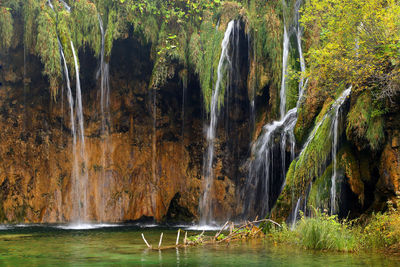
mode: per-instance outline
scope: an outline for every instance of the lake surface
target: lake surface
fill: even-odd
[[[147,227],[136,225],[88,225],[83,227],[62,225],[54,226],[45,226],[41,225],[33,226],[20,225],[18,226],[0,226],[0,266],[146,266],[303,266],[400,266],[400,258],[369,253],[357,254],[317,252],[279,245],[275,246],[270,242],[263,240],[257,240],[220,245],[210,245],[178,249],[155,251],[147,249],[141,237],[141,232],[154,247],[158,244],[160,233],[164,232],[163,245],[173,245],[176,240],[177,228]],[[190,234],[199,233],[190,230]],[[181,243],[184,238],[181,234]]]

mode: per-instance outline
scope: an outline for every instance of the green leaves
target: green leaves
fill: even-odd
[[[310,33],[312,45],[308,52],[307,57],[311,77],[319,82],[320,87],[335,88],[341,83],[352,84],[356,91],[369,90],[379,87],[385,96],[387,91],[400,91],[399,87],[390,86],[393,77],[399,78],[398,52],[400,45],[400,19],[399,15],[400,9],[399,1],[373,0],[309,0],[302,11],[302,22]],[[319,35],[314,34],[319,31]]]

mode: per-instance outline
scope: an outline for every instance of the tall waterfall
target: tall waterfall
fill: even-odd
[[[67,85],[67,96],[70,108],[71,131],[73,136],[73,160],[71,178],[71,198],[73,202],[73,209],[71,215],[71,220],[78,223],[87,220],[87,192],[88,184],[86,151],[85,146],[84,127],[83,108],[82,103],[81,88],[79,72],[79,66],[73,42],[71,39],[70,44],[74,60],[75,68],[76,90],[76,98],[74,103],[67,64],[63,48],[59,40],[60,53],[63,63],[64,74]],[[80,153],[77,152],[77,148],[78,144],[77,139],[77,133],[76,124],[78,125],[80,146]],[[50,8],[55,12],[54,7],[51,0],[46,1]],[[64,2],[63,4],[67,11],[70,11],[70,7]]]
[[[72,189],[74,192],[73,194],[78,196],[76,200],[78,206],[77,210],[74,210],[74,220],[78,222],[87,221],[87,207],[88,203],[87,198],[88,181],[86,149],[85,144],[83,110],[82,100],[80,79],[79,72],[79,67],[77,58],[74,46],[71,40],[71,48],[74,60],[75,67],[76,89],[76,113],[79,129],[80,153],[80,159],[78,173],[78,177],[76,177],[74,185]]]
[[[218,115],[219,115],[219,100],[221,84],[226,71],[227,62],[228,64],[228,68],[231,68],[231,61],[229,57],[228,50],[230,42],[230,38],[235,26],[235,21],[231,20],[228,25],[221,45],[222,49],[217,71],[217,79],[212,96],[210,107],[210,124],[207,129],[207,153],[205,154],[203,170],[204,178],[204,193],[200,200],[200,205],[201,223],[206,224],[211,222],[213,218],[212,209],[212,199],[211,201],[214,174],[212,165],[214,158],[214,146],[216,135]]]
[[[286,25],[284,24],[283,45],[283,52],[282,73],[282,77],[280,95],[280,113],[281,119],[283,119],[286,113],[286,105],[287,77],[288,62],[289,54],[289,36]]]
[[[297,108],[299,107],[306,85],[302,74],[299,84],[299,94],[296,107],[286,112],[287,88],[288,84],[287,77],[288,63],[290,46],[289,42],[291,31],[295,32],[298,45],[301,72],[304,73],[306,68],[301,46],[302,30],[299,23],[299,11],[302,0],[297,0],[295,8],[295,21],[293,26],[291,26],[289,31],[285,22],[283,36],[283,48],[282,77],[280,95],[280,119],[264,126],[262,133],[258,139],[252,144],[251,157],[247,182],[242,197],[244,202],[243,209],[243,216],[247,217],[262,216],[266,216],[272,208],[272,206],[278,197],[284,186],[285,182],[286,171],[295,157],[295,144],[294,130],[297,120]]]
[[[105,32],[103,22],[100,14],[98,14],[99,25],[101,36],[101,42],[100,65],[97,75],[97,78],[100,78],[100,95],[101,129],[101,138],[102,142],[101,147],[102,154],[101,156],[102,166],[102,170],[101,179],[98,183],[98,187],[97,206],[98,218],[101,222],[105,220],[104,213],[106,200],[107,198],[105,190],[106,185],[106,181],[108,177],[111,173],[106,172],[107,167],[110,163],[111,157],[109,156],[110,150],[110,122],[111,120],[109,103],[110,101],[110,94],[109,71],[109,63],[105,59]]]
[[[303,1],[301,0],[297,0],[295,4],[295,28],[294,26],[296,37],[300,63],[301,73],[299,84],[299,94],[298,98],[297,107],[299,107],[299,103],[300,104],[304,94],[304,90],[306,87],[307,83],[308,82],[304,80],[304,74],[306,70],[306,66],[302,47],[302,41],[303,30],[300,23],[300,13],[299,11]]]
[[[334,116],[331,124],[331,128],[332,147],[331,149],[333,166],[333,174],[331,178],[331,187],[330,191],[331,195],[330,197],[331,213],[334,214],[338,211],[336,210],[337,204],[336,195],[337,177],[338,179],[337,170],[337,153],[339,146],[339,121],[341,113],[342,108],[344,104],[350,95],[352,87],[350,87],[342,92],[342,93],[331,106],[330,108],[320,121],[317,123],[304,145],[300,154],[298,164],[302,164],[301,160],[304,159],[303,155],[307,150],[310,144],[315,138],[317,133],[320,128],[328,118]],[[298,210],[292,214],[293,222],[295,224],[298,213]],[[307,194],[301,197],[307,202]],[[309,187],[310,189],[312,186],[312,182]]]
[[[338,167],[337,166],[337,154],[339,147],[339,127],[341,113],[341,109],[345,101],[351,93],[351,87],[344,91],[341,96],[338,100],[338,104],[334,110],[334,117],[331,129],[331,133],[333,133],[332,142],[332,160],[333,164],[331,181],[330,200],[331,214],[337,214],[337,189],[336,191],[338,174],[337,171]]]

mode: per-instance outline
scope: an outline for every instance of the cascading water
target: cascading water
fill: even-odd
[[[258,215],[264,217],[271,210],[273,202],[278,196],[284,181],[286,169],[288,168],[287,162],[290,163],[294,158],[294,148],[295,144],[294,139],[293,130],[297,117],[297,109],[295,108],[288,111],[283,120],[273,122],[264,126],[262,135],[258,138],[252,146],[252,155],[253,159],[250,163],[249,172],[244,198],[244,216],[249,217],[253,217]],[[287,161],[286,148],[290,147],[289,161]],[[282,138],[278,144],[275,140],[278,137]],[[275,185],[279,185],[277,189]]]
[[[351,87],[344,91],[342,95],[338,100],[339,102],[337,107],[335,107],[334,113],[334,117],[331,129],[331,133],[333,133],[332,144],[332,157],[333,165],[331,181],[331,187],[330,194],[331,192],[330,200],[331,214],[337,214],[337,190],[336,190],[338,174],[337,159],[337,154],[339,147],[339,125],[341,113],[341,108],[343,104],[350,94],[351,92]]]
[[[74,102],[72,94],[71,85],[69,76],[69,72],[67,64],[61,43],[58,40],[59,44],[60,52],[63,63],[64,75],[66,83],[67,94],[67,98],[69,105],[70,113],[70,117],[71,131],[73,139],[73,161],[71,177],[72,177],[72,183],[75,184],[76,182],[76,177],[78,177],[78,160],[76,156],[76,140],[77,142],[76,134],[74,108]],[[74,199],[76,199],[77,195],[73,195]],[[77,208],[74,204],[74,209]]]
[[[74,201],[78,201],[78,209],[74,211],[74,221],[81,222],[87,220],[87,193],[88,183],[87,164],[85,143],[83,115],[83,108],[82,101],[80,80],[79,71],[79,67],[77,58],[74,46],[72,40],[70,43],[75,66],[76,90],[76,113],[78,122],[79,130],[80,152],[80,169],[78,169],[79,176],[77,177],[74,190],[79,197]]]
[[[109,157],[110,149],[110,122],[111,120],[110,115],[109,102],[110,96],[109,69],[109,65],[105,59],[105,32],[103,22],[101,18],[100,14],[98,14],[99,25],[101,36],[101,42],[100,65],[97,75],[98,78],[100,78],[100,101],[101,121],[102,153],[101,157],[102,163],[102,170],[101,181],[98,182],[98,189],[99,195],[97,198],[97,209],[100,222],[105,220],[104,216],[105,204],[107,198],[105,190],[106,184],[106,180],[110,174],[106,173],[107,165],[110,164],[111,157]]]
[[[339,108],[335,111],[335,115],[333,125],[332,123],[333,128],[331,132],[333,132],[332,145],[332,155],[333,167],[332,171],[333,171],[331,179],[331,192],[330,200],[331,214],[335,214],[336,212],[336,191],[337,169],[337,155],[339,136],[338,137],[339,125]]]
[[[304,74],[306,70],[306,66],[302,48],[302,40],[303,30],[300,23],[300,13],[299,11],[303,1],[301,0],[297,0],[295,6],[295,30],[298,49],[299,57],[300,64],[301,74],[299,82],[299,95],[298,97],[297,108],[301,102],[302,98],[304,94],[304,89],[306,88],[307,82],[308,81],[304,81]]]
[[[340,111],[346,100],[350,96],[352,87],[350,87],[342,92],[340,96],[332,105],[328,111],[323,117],[317,124],[314,128],[304,145],[302,150],[299,156],[299,164],[301,164],[301,159],[304,159],[303,155],[312,141],[313,141],[319,129],[329,117],[333,114],[334,118],[331,125],[331,134],[333,131],[332,144],[332,159],[334,167],[333,174],[331,178],[332,185],[330,190],[331,194],[330,205],[331,203],[331,213],[335,215],[337,205],[336,200],[337,168],[337,164],[336,160],[339,142],[338,143],[339,137],[339,125]],[[297,213],[293,213],[292,218],[297,218]],[[307,200],[307,194],[304,196],[302,196],[306,202]],[[295,219],[293,223],[297,222]],[[312,184],[310,184],[311,189]]]
[[[286,25],[284,25],[283,44],[283,52],[282,73],[282,81],[280,95],[280,113],[281,119],[283,119],[286,113],[286,101],[287,81],[287,77],[286,79],[287,73],[288,64],[289,50],[289,36]]]
[[[204,193],[200,200],[201,224],[206,224],[211,222],[213,218],[212,211],[212,202],[211,197],[213,181],[213,170],[212,166],[214,158],[214,146],[216,134],[217,123],[219,112],[219,100],[221,84],[226,71],[226,63],[228,63],[228,67],[231,68],[231,61],[229,58],[228,51],[231,35],[234,29],[235,21],[231,20],[228,25],[221,45],[222,49],[217,71],[217,79],[211,100],[210,111],[210,124],[207,129],[207,153],[205,154],[203,170],[204,178]]]
[[[266,216],[271,209],[273,204],[284,187],[286,172],[290,164],[295,158],[295,144],[294,130],[297,120],[297,108],[299,107],[306,85],[302,74],[299,84],[299,95],[296,107],[286,112],[287,86],[287,74],[290,44],[289,45],[290,34],[285,23],[284,28],[283,41],[282,80],[280,94],[280,113],[281,119],[265,126],[261,135],[252,145],[252,158],[250,162],[248,179],[242,197],[244,200],[243,214],[245,217]],[[299,56],[301,68],[301,72],[304,73],[306,68],[301,46],[302,30],[299,23],[299,12],[301,0],[296,1],[294,30],[298,44]]]
[[[71,11],[71,7],[64,1],[63,0],[59,0],[63,5],[65,9],[69,12]]]
[[[71,216],[71,220],[78,223],[87,219],[87,191],[86,193],[88,180],[86,168],[86,162],[87,164],[85,149],[84,126],[80,79],[79,74],[79,66],[74,46],[72,40],[70,43],[75,65],[76,91],[76,106],[73,99],[67,64],[63,48],[59,39],[58,40],[61,58],[63,62],[64,75],[66,80],[67,92],[67,98],[69,103],[70,111],[71,130],[73,138],[73,159],[71,179],[72,188],[71,189],[71,199],[74,201],[73,206],[73,210]],[[79,164],[79,157],[77,151],[77,137],[76,120],[75,116],[77,117],[79,129],[80,151],[80,158],[81,162]],[[48,0],[49,7],[55,12],[52,2]],[[65,3],[64,5],[67,11],[70,11],[70,7]],[[77,110],[75,114],[74,108]]]

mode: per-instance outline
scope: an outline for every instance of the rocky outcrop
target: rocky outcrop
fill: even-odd
[[[138,220],[143,217],[151,217],[158,221],[166,220],[191,222],[198,219],[198,202],[203,190],[202,163],[204,142],[201,92],[196,77],[192,76],[186,93],[185,106],[182,107],[182,85],[177,74],[162,88],[154,90],[148,88],[153,63],[150,59],[150,46],[143,45],[133,38],[115,42],[110,63],[111,74],[110,115],[109,135],[101,135],[100,97],[96,77],[98,60],[93,57],[91,51],[80,51],[80,58],[85,126],[86,153],[87,165],[79,167],[88,174],[87,199],[85,204],[87,211],[87,220],[114,222]],[[24,60],[23,47],[19,46],[5,55],[0,56],[2,86],[0,92],[0,188],[0,222],[50,223],[71,221],[75,202],[72,190],[72,139],[69,122],[70,112],[65,94],[61,88],[56,101],[51,100],[46,79],[41,75],[41,65],[36,57],[27,54]],[[223,131],[225,125],[221,124],[219,132],[222,137],[218,140],[215,165],[216,171],[213,198],[216,220],[236,213],[236,184],[240,179],[237,169],[238,161],[246,156],[249,136],[244,117],[247,113],[235,114],[229,112],[223,116],[234,116],[235,127],[230,133]],[[232,157],[228,150],[235,151]],[[241,94],[247,96],[247,90]]]

